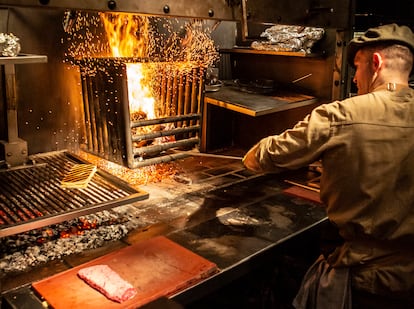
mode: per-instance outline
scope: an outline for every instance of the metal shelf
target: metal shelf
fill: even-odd
[[[309,105],[316,103],[318,99],[312,96],[298,93],[281,91],[277,93],[269,95],[258,94],[242,92],[230,86],[224,86],[218,91],[205,94],[204,102],[214,105],[255,117],[287,110]]]
[[[254,49],[250,47],[234,47],[236,48],[226,49],[220,49],[220,53],[233,53],[244,54],[265,55],[281,56],[298,57],[307,57],[305,58],[321,57],[325,54],[321,53],[316,53],[296,52],[292,52],[286,51],[286,52],[267,50],[262,50]]]
[[[43,55],[25,54],[19,54],[18,56],[12,57],[0,57],[0,65],[19,64],[42,63],[47,63],[47,56]]]

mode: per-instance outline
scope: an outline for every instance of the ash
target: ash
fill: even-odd
[[[58,224],[12,236],[7,237],[0,239],[0,269],[4,274],[16,272],[22,272],[30,270],[32,268],[56,259],[60,259],[69,255],[100,247],[110,241],[118,240],[124,237],[131,230],[137,228],[139,224],[137,218],[129,208],[134,206],[127,205],[74,219]]]

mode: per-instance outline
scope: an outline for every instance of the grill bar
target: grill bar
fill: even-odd
[[[31,198],[30,194],[28,194],[24,191],[21,190],[22,186],[18,181],[17,175],[11,175],[9,183],[2,183],[0,187],[1,187],[2,191],[6,193],[10,200],[12,196],[14,201],[11,201],[18,210],[26,215],[23,219],[26,220],[36,217],[40,215],[47,214],[49,213],[42,205],[35,202],[33,203],[30,202]]]
[[[145,160],[145,162],[143,161],[135,160],[133,164],[133,168],[137,168],[149,165],[164,163],[180,159],[185,158],[189,156],[189,154],[185,153],[173,153],[175,154],[170,154],[159,157],[151,158]]]
[[[145,140],[149,140],[154,139],[160,137],[171,136],[175,136],[179,134],[183,134],[192,132],[196,132],[200,130],[200,126],[190,126],[192,127],[187,127],[168,130],[165,130],[151,133],[138,135],[134,135],[132,138],[132,141],[137,142]]]
[[[198,138],[189,138],[191,139],[182,140],[171,143],[165,143],[158,145],[152,145],[150,146],[137,148],[134,152],[134,156],[137,157],[144,158],[142,157],[150,156],[155,153],[156,154],[175,147],[185,147],[190,148],[196,144],[198,143]]]
[[[20,170],[13,174],[10,175],[14,180],[17,184],[16,185],[16,191],[21,191],[17,188],[26,188],[25,190],[27,193],[27,199],[35,210],[33,211],[40,213],[44,215],[50,214],[48,208],[53,207],[53,204],[47,199],[43,199],[38,195],[36,190],[31,186],[30,178],[26,176],[25,172],[24,170]]]
[[[80,216],[138,201],[148,198],[148,194],[131,187],[126,183],[100,170],[95,173],[87,188],[81,189],[69,189],[61,187],[60,182],[73,165],[86,162],[66,152],[55,152],[37,155],[30,157],[36,162],[33,166],[22,167],[0,171],[0,237],[3,237],[24,232],[49,225],[76,218]]]
[[[200,118],[202,116],[199,114],[188,114],[186,115],[174,116],[162,118],[144,120],[136,121],[132,121],[131,124],[131,128],[160,124],[175,122],[185,120],[196,120]]]

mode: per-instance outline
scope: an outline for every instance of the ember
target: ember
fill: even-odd
[[[40,229],[33,230],[23,233],[6,237],[0,239],[0,270],[5,273],[25,271],[31,268],[52,260],[61,258],[68,255],[81,252],[85,250],[101,247],[105,242],[117,240],[123,237],[131,230],[137,228],[138,223],[132,206],[122,206],[118,208],[89,215]]]
[[[80,157],[93,164],[97,166],[101,169],[127,182],[132,186],[137,188],[141,185],[151,183],[155,183],[160,182],[165,179],[168,179],[180,173],[181,169],[175,162],[161,163],[157,164],[148,166],[144,166],[138,169],[131,169],[106,160],[89,153],[81,151],[78,154]]]

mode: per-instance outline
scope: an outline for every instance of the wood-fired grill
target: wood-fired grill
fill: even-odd
[[[97,171],[85,189],[69,189],[61,187],[61,181],[74,164],[83,163],[80,159],[66,152],[54,152],[31,156],[31,158],[35,163],[30,166],[24,166],[0,171],[0,238],[68,220],[92,213],[148,198],[148,194],[140,191],[112,176],[101,171]]]
[[[103,3],[88,0],[77,3],[65,0],[61,2],[51,1],[45,4],[30,0],[6,1],[0,0],[0,4],[11,6],[10,29],[21,23],[26,40],[35,41],[35,38],[43,41],[44,37],[48,38],[52,33],[51,44],[33,44],[32,49],[37,53],[46,53],[51,60],[49,64],[53,67],[63,67],[60,61],[64,59],[65,66],[62,71],[46,70],[52,73],[43,80],[50,82],[50,89],[43,84],[39,88],[37,74],[32,86],[44,90],[46,98],[38,97],[32,106],[42,106],[49,103],[51,112],[55,111],[54,106],[76,107],[76,116],[80,115],[78,108],[83,104],[83,117],[80,122],[68,121],[64,122],[74,127],[72,139],[64,139],[65,144],[56,144],[57,149],[63,149],[69,144],[77,152],[79,143],[88,152],[107,160],[112,161],[133,169],[148,165],[159,163],[186,156],[181,150],[191,149],[200,142],[201,132],[201,125],[216,127],[221,122],[228,124],[233,130],[237,123],[228,118],[219,119],[212,117],[207,125],[207,108],[203,107],[204,99],[204,70],[208,64],[201,67],[197,65],[186,71],[174,70],[169,63],[158,63],[157,82],[153,89],[162,107],[156,118],[141,117],[131,111],[128,95],[128,77],[127,66],[133,59],[116,59],[110,57],[133,57],[137,55],[93,54],[92,57],[107,57],[109,58],[91,59],[91,54],[86,54],[85,64],[81,60],[76,64],[80,71],[80,79],[74,67],[67,68],[67,55],[62,59],[62,49],[55,43],[61,39],[63,9],[84,9],[90,11],[116,11],[159,15],[166,17],[177,15],[195,18],[210,18],[222,20],[240,21],[239,7],[247,1],[229,1],[225,0],[194,3],[187,0],[174,2],[169,5],[155,2],[147,2],[137,5],[137,1],[111,1]],[[90,216],[103,210],[145,199],[148,195],[100,171],[96,173],[86,189],[66,189],[60,187],[60,181],[72,165],[84,162],[67,152],[57,153],[29,157],[33,162],[32,166],[16,167],[0,173],[0,220],[0,238],[6,240],[17,234],[62,222],[68,222],[86,215]],[[221,240],[230,236],[231,248],[242,251],[251,241],[256,249],[260,244],[269,243],[268,239],[246,237],[240,244],[233,240],[243,234],[243,225],[248,232],[265,231],[265,238],[269,236],[268,230],[280,231],[279,227],[272,229],[267,225],[262,229],[244,223],[240,226],[231,224],[233,218],[229,216],[224,218],[224,223],[214,216],[223,206],[223,199],[220,195],[216,202],[200,193],[186,195],[180,192],[172,198],[168,188],[164,188],[167,194],[164,200],[164,189],[160,186],[161,204],[156,200],[149,201],[144,205],[149,209],[140,209],[140,224],[147,229],[150,224],[168,221],[175,230],[175,223],[181,227],[182,218],[189,218],[189,222],[184,224],[189,226],[190,243],[194,243],[192,238],[199,226],[193,227],[201,217],[207,217],[206,230],[201,233],[203,238],[215,238],[215,231],[212,226],[217,225],[217,231],[231,235],[217,235],[219,248],[223,248]],[[224,167],[210,171],[213,179],[202,188],[209,191],[212,184],[219,186],[222,182],[238,182],[246,176],[255,178],[242,169],[235,174],[225,171],[229,164]],[[261,201],[264,195],[249,192],[250,183],[232,195],[227,189],[219,191],[219,196],[222,192],[229,200],[224,206],[238,207],[237,198],[250,205],[250,198],[257,198]],[[274,66],[267,60],[265,70],[258,69],[256,61],[247,61],[255,70],[255,75],[246,70],[243,74],[228,74],[231,79],[252,78],[273,79]],[[315,76],[322,76],[320,84],[331,78],[325,78],[325,74],[316,74],[313,68],[308,68],[308,58],[303,57],[305,65],[293,75],[285,70],[276,70],[287,79],[292,80],[311,73]],[[235,26],[221,23],[226,33],[225,37],[233,41]],[[319,68],[327,67],[331,71],[331,65],[325,66],[320,64],[331,63],[333,53],[329,52],[328,62],[321,58],[315,65]],[[97,70],[91,75],[88,61],[103,62],[97,64],[105,70]],[[279,218],[279,200],[271,201],[271,205],[264,204],[264,210],[271,208],[276,202],[276,213]],[[191,164],[197,174],[200,168],[205,168],[197,158]],[[218,129],[218,136],[237,134],[232,130],[222,130]],[[212,148],[222,148],[234,143],[222,143],[212,145]],[[45,27],[49,30],[51,19],[57,31],[44,31]],[[239,60],[230,62],[238,68],[244,67]],[[195,182],[191,187],[195,192],[202,186]],[[55,77],[61,72],[70,73],[70,79],[65,75],[59,78]],[[39,7],[35,14],[25,5]],[[283,63],[291,64],[277,54],[276,59]],[[44,8],[61,9],[62,12],[47,10],[40,12]],[[253,131],[254,126],[242,125],[246,130]],[[115,250],[119,244],[112,242],[109,246]],[[61,114],[65,114],[65,108],[55,108]],[[77,240],[83,236],[73,237],[73,244],[78,244]],[[45,143],[44,147],[37,152],[51,149]],[[107,7],[110,3],[117,4],[116,9]],[[292,222],[303,222],[305,215]],[[136,232],[133,236],[142,234],[135,225]],[[255,122],[266,123],[260,118],[255,118]],[[49,136],[46,129],[42,130],[43,136]],[[229,43],[219,48],[231,47],[233,43]],[[200,182],[204,181],[204,174],[200,173]],[[177,38],[183,39],[183,33],[179,32]],[[265,193],[275,192],[274,186]],[[269,75],[257,76],[257,71]],[[162,139],[163,143],[154,143],[152,141]],[[54,267],[50,267],[52,272],[59,271]],[[37,20],[32,24],[26,24],[33,19]],[[60,132],[62,125],[57,127],[56,132]],[[247,13],[246,5],[241,13]],[[71,59],[79,59],[73,55],[69,55]],[[16,279],[13,287],[20,284]],[[62,264],[71,264],[62,259]],[[144,64],[152,60],[143,59]],[[111,241],[117,239],[110,234]],[[50,51],[50,45],[57,49]],[[232,262],[224,265],[232,267]],[[7,278],[11,278],[15,275],[11,273]],[[281,12],[270,15],[279,16]],[[232,114],[237,120],[239,115]],[[23,6],[23,8],[14,8],[14,6]],[[148,55],[140,54],[144,59]],[[194,178],[189,178],[191,185]],[[102,239],[101,235],[97,234],[97,238]],[[252,19],[257,17],[253,12]],[[26,71],[34,71],[29,67]],[[218,210],[213,207],[217,203]],[[274,120],[270,123],[280,123]],[[206,216],[200,211],[206,211]],[[243,260],[249,260],[246,255]],[[146,131],[147,127],[154,128]],[[82,98],[78,94],[82,91]],[[255,132],[248,132],[253,136]],[[174,152],[177,148],[181,152]],[[301,206],[297,209],[306,209]],[[219,24],[214,24],[214,29]],[[80,140],[80,135],[85,140]],[[171,205],[171,210],[166,209]],[[226,71],[220,68],[220,72]],[[244,267],[243,263],[237,263]],[[35,97],[30,94],[29,98]],[[74,37],[70,36],[72,42]],[[25,116],[24,112],[19,114]]]
[[[182,69],[180,65],[172,62],[164,63],[153,63],[143,62],[142,65],[153,66],[153,80],[151,92],[156,96],[156,118],[148,119],[144,113],[135,113],[131,110],[128,93],[128,87],[135,87],[128,82],[127,60],[106,58],[94,61],[98,68],[103,67],[90,73],[90,59],[85,63],[80,63],[86,129],[84,149],[100,157],[131,168],[170,161],[183,156],[182,153],[165,152],[173,148],[190,149],[199,143],[201,131],[201,119],[203,86],[203,68],[195,66]]]

